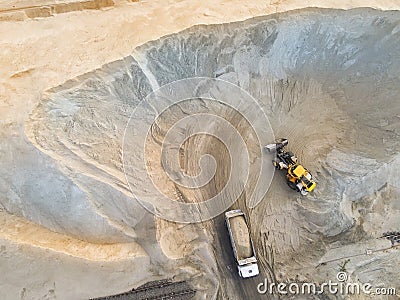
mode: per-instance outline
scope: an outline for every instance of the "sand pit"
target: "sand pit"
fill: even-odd
[[[144,45],[135,50],[133,56],[106,66],[52,91],[34,112],[27,126],[31,142],[61,163],[69,166],[82,187],[87,181],[80,174],[88,172],[117,189],[121,189],[114,179],[122,178],[121,162],[118,158],[123,127],[129,116],[128,111],[150,90],[176,80],[194,76],[217,77],[237,84],[260,100],[277,136],[288,137],[291,149],[299,155],[302,162],[316,172],[319,186],[315,194],[305,199],[291,194],[277,179],[261,205],[252,213],[253,231],[266,234],[284,260],[299,255],[312,239],[315,243],[351,231],[357,221],[351,209],[351,203],[378,191],[387,184],[397,186],[397,165],[400,123],[397,115],[400,110],[400,102],[396,95],[399,86],[398,65],[390,58],[399,53],[399,12],[380,12],[369,9],[346,11],[310,9],[224,25],[198,26]],[[186,156],[200,147],[201,141],[184,150]],[[117,220],[108,209],[104,207],[101,214]],[[220,157],[216,160],[227,167],[226,156]],[[316,252],[308,251],[307,259],[315,259]],[[218,190],[218,182],[223,178],[214,178],[214,189]],[[271,211],[266,216],[263,212],[264,208]],[[365,231],[365,238],[374,238],[370,235]],[[84,166],[78,162],[84,158]]]
[[[327,9],[308,9],[261,17],[240,22],[218,25],[199,25],[145,44],[135,49],[131,55],[73,79],[47,92],[35,107],[25,125],[26,141],[9,139],[0,141],[7,149],[24,153],[23,160],[10,154],[3,168],[0,184],[6,195],[10,185],[13,189],[1,203],[4,209],[60,233],[95,243],[138,243],[150,259],[151,267],[145,267],[152,280],[174,276],[178,279],[190,280],[203,299],[257,297],[256,280],[238,284],[229,258],[228,246],[217,237],[228,233],[208,222],[187,226],[156,220],[132,197],[124,177],[121,153],[124,128],[135,105],[153,89],[176,80],[197,76],[217,78],[236,84],[258,99],[270,122],[276,136],[289,138],[289,147],[313,173],[318,183],[316,192],[304,198],[288,189],[281,174],[277,174],[267,195],[255,209],[248,209],[243,198],[236,205],[247,212],[262,272],[283,281],[292,279],[315,281],[334,279],[345,253],[364,253],[367,248],[377,250],[373,257],[360,255],[348,264],[347,270],[354,278],[373,283],[382,268],[387,275],[380,277],[386,286],[399,288],[400,276],[394,269],[399,260],[396,250],[379,251],[386,245],[377,239],[381,233],[399,226],[399,183],[400,105],[399,94],[400,62],[395,58],[400,56],[400,13],[396,11],[380,11],[365,8],[346,11]],[[168,194],[180,201],[194,201],[219,192],[229,170],[226,152],[218,142],[197,136],[196,141],[189,141],[182,151],[182,169],[193,173],[200,153],[212,153],[221,167],[209,185],[198,193],[178,188],[162,176],[155,178]],[[181,106],[178,116],[201,111],[222,112],[220,108],[204,103],[194,106]],[[248,124],[226,110],[230,120],[243,135],[252,131]],[[251,193],[256,178],[251,177],[245,192]],[[51,192],[39,194],[44,189],[45,182],[51,182]],[[138,276],[131,285],[139,286],[145,280]],[[263,255],[268,247],[272,247],[274,256]],[[32,174],[28,180],[20,180],[23,173]],[[129,284],[111,289],[124,291]],[[158,137],[168,130],[161,125]],[[153,151],[159,150],[155,138]]]

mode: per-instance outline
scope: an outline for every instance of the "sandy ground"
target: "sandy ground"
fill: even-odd
[[[2,168],[12,168],[5,162],[19,159],[17,152],[10,157],[8,142],[12,140],[12,145],[23,145],[28,142],[24,132],[24,127],[29,115],[47,90],[75,77],[131,54],[136,47],[144,43],[198,24],[216,24],[243,20],[254,17],[306,7],[349,8],[365,6],[387,10],[400,8],[398,1],[273,1],[253,1],[246,3],[239,1],[168,1],[162,2],[142,1],[135,3],[116,1],[115,7],[102,10],[87,10],[56,15],[48,18],[30,19],[19,22],[0,22],[1,53],[0,58],[0,111],[2,148]],[[19,211],[20,207],[16,202],[14,211],[7,206],[5,210],[20,216],[29,218],[59,233],[54,232],[13,215],[2,212],[0,216],[1,270],[8,275],[2,284],[5,299],[81,299],[124,291],[152,279],[177,276],[171,270],[182,267],[185,279],[199,275],[198,267],[206,260],[210,264],[199,271],[211,275],[217,268],[206,240],[212,239],[207,231],[209,225],[193,228],[162,221],[152,222],[150,217],[144,217],[141,225],[132,230],[137,224],[127,221],[141,219],[136,215],[128,215],[123,221],[111,219],[99,213],[99,217],[84,217],[82,222],[94,226],[88,220],[97,219],[105,226],[100,233],[95,230],[82,238],[84,229],[72,228],[58,220],[46,221],[46,215],[40,215],[40,211],[29,217],[29,204]],[[307,246],[298,241],[302,234],[286,236],[282,229],[282,224],[294,230],[299,230],[296,218],[305,217],[294,214],[296,204],[288,199],[286,194],[278,191],[286,188],[276,179],[269,196],[279,202],[266,204],[253,213],[254,231],[260,231],[260,240],[267,236],[276,247],[275,251],[282,258],[279,263],[282,278],[295,277],[296,268],[284,268],[300,253],[294,250],[301,246],[304,255],[307,251]],[[385,203],[389,197],[397,197],[397,191],[389,187],[377,192],[378,201],[373,194],[364,195],[365,204],[356,212],[363,216],[362,220],[369,233],[377,235],[382,231],[375,228],[377,223],[383,224],[379,229],[391,228],[397,223],[390,218],[391,225],[384,223]],[[329,121],[335,132],[327,131],[324,136],[327,143],[340,132],[340,139],[346,140],[347,120],[333,104],[329,109],[323,108],[327,115],[337,114],[343,121],[339,124],[335,123],[336,117]],[[310,140],[297,144],[294,149],[311,168],[315,166],[307,153],[300,153],[306,143],[323,158],[329,151]],[[209,286],[219,286],[214,277],[206,281],[198,280],[196,288],[204,291]],[[296,139],[297,132],[281,125],[277,134]],[[315,94],[321,87],[317,84],[312,83],[307,87],[291,87],[306,95],[305,89]],[[90,286],[97,285],[100,280],[109,282],[94,293],[89,290]],[[386,265],[390,264],[393,253],[387,253],[379,259]],[[337,258],[338,251],[331,250],[321,261]],[[188,264],[183,258],[197,252],[197,261]],[[216,289],[202,293],[208,298],[214,298]],[[318,235],[317,224],[312,228],[300,228]],[[366,262],[352,261],[349,268],[356,268]],[[76,278],[81,278],[79,286],[72,292],[68,287],[76,284]],[[89,211],[97,204],[93,198],[88,208],[78,208]],[[365,271],[360,273],[366,280],[374,276]],[[323,107],[327,102],[320,98],[315,104]],[[124,187],[120,187],[117,197],[123,198]],[[1,1],[1,8],[9,7],[9,1]],[[268,228],[276,228],[276,234],[268,235]],[[274,119],[275,126],[289,122]],[[111,174],[123,182],[121,174],[117,172]],[[362,196],[362,190],[358,195],[347,194],[350,199]],[[340,166],[338,172],[347,173],[346,166]],[[310,210],[315,209],[311,202],[304,204]],[[336,165],[337,156],[332,155],[331,164]],[[354,251],[339,243],[345,252]],[[335,277],[329,266],[324,271]],[[315,256],[309,256],[310,270]],[[383,166],[380,172],[386,173],[390,168]],[[115,237],[111,244],[106,242],[109,236]],[[287,239],[290,247],[278,241]],[[157,270],[157,266],[167,266],[163,271]],[[373,169],[375,162],[365,161]],[[104,169],[104,178],[112,171]],[[297,268],[304,267],[304,262],[299,262]],[[352,236],[344,238],[350,241],[355,240]],[[43,1],[35,3],[29,2],[34,5],[41,5]],[[12,198],[9,193],[5,193],[5,198]],[[23,199],[28,203],[36,199]],[[265,211],[267,217],[259,219]],[[7,181],[2,185],[7,191]],[[357,186],[356,180],[350,185]],[[115,212],[115,216],[120,216],[120,212]],[[338,234],[332,230],[328,234]],[[30,272],[25,272],[27,265]]]

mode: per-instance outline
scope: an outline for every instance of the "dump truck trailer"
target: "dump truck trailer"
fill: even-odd
[[[259,275],[259,270],[253,244],[247,223],[245,215],[241,210],[232,210],[225,213],[226,226],[228,230],[233,251],[237,264],[239,276],[243,278],[247,278]]]

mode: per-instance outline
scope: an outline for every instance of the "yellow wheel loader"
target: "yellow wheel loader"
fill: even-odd
[[[287,139],[279,139],[276,143],[265,146],[266,149],[270,152],[276,152],[276,158],[272,162],[276,169],[281,170],[286,170],[286,177],[288,186],[293,189],[299,192],[303,195],[307,195],[308,193],[313,191],[316,185],[310,172],[305,168],[297,162],[298,160],[296,156],[292,152],[288,152],[284,150],[285,146],[289,143]]]

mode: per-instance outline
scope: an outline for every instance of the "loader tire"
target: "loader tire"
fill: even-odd
[[[273,160],[272,162],[275,168],[275,169],[280,170],[281,168],[278,161],[277,160]]]
[[[287,181],[288,186],[292,189],[296,191],[298,191],[298,188],[296,184],[290,181]]]

